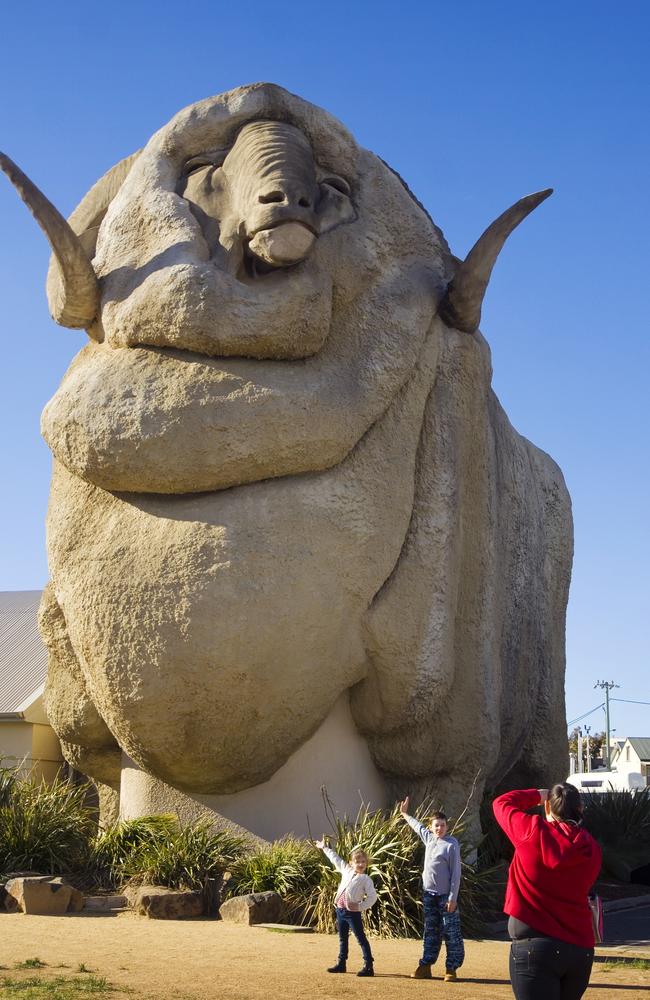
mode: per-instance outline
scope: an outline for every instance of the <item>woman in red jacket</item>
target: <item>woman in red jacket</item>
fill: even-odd
[[[600,870],[602,854],[597,843],[581,826],[582,805],[578,791],[574,786],[558,784],[551,789],[511,791],[497,798],[493,804],[496,819],[516,849],[510,866],[504,909],[509,916],[508,928],[511,939],[510,975],[516,1000],[579,1000],[587,988],[594,955],[594,936],[587,896]],[[544,806],[545,816],[531,815],[529,811],[540,804]]]

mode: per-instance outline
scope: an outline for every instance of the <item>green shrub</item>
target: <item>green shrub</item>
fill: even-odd
[[[27,780],[19,781],[3,774],[0,797],[0,873],[27,869],[44,874],[67,874],[77,871],[86,865],[90,851],[91,840],[96,829],[93,812],[84,805],[87,789],[87,785],[73,786],[59,779],[49,784]]]
[[[368,874],[372,877],[378,896],[377,902],[365,915],[366,925],[370,931],[384,938],[420,936],[422,929],[422,898],[421,876],[424,853],[423,843],[402,818],[397,808],[388,813],[362,807],[355,819],[337,818],[330,804],[326,802],[332,829],[331,843],[337,853],[347,860],[354,847],[361,846],[369,856]],[[322,933],[332,933],[335,929],[334,897],[340,876],[321,852],[308,842],[294,838],[284,838],[263,849],[253,851],[234,864],[228,889],[229,895],[274,889],[285,899],[291,921],[313,925]],[[495,869],[480,871],[466,859],[473,852],[463,828],[457,828],[453,834],[460,840],[463,865],[460,906],[465,934],[479,933],[486,913],[494,907],[498,874]],[[416,816],[422,817],[427,810],[427,806],[418,809]]]
[[[650,838],[650,788],[645,788],[638,791],[614,791],[586,796],[584,800],[583,822],[586,829],[603,844],[614,845],[633,839],[639,840],[647,846]]]
[[[144,838],[125,857],[118,870],[122,881],[134,884],[154,884],[179,889],[203,889],[206,879],[223,873],[244,851],[247,843],[244,838],[226,831],[214,831],[209,821],[205,820],[186,826],[174,825],[166,829],[155,829],[149,838]]]
[[[313,890],[319,886],[322,878],[322,854],[310,842],[289,836],[273,843],[267,847],[254,850],[240,856],[231,867],[231,879],[228,884],[228,896],[257,892],[276,891],[282,896],[288,909],[290,921],[301,924],[305,916],[305,908]]]
[[[389,813],[379,810],[372,811],[363,805],[355,819],[330,817],[333,828],[332,845],[337,854],[347,861],[353,848],[360,847],[367,853],[369,861],[367,872],[373,880],[378,896],[377,903],[364,915],[367,929],[383,937],[418,936],[421,931],[421,875],[423,856],[422,844],[408,825],[404,822],[396,808]],[[320,931],[330,933],[336,928],[333,905],[339,874],[323,856],[321,885],[310,897],[307,912]]]
[[[633,793],[628,791],[611,791],[606,793],[594,794],[585,797],[583,819],[584,826],[600,844],[603,850],[603,871],[617,878],[622,876],[627,869],[646,864],[650,855],[650,787]]]
[[[174,835],[178,827],[177,817],[170,815],[152,815],[129,820],[119,821],[105,828],[94,841],[89,860],[89,875],[97,886],[107,889],[118,888],[132,877],[134,868],[137,869],[138,857],[155,843],[163,843]]]
[[[0,767],[0,808],[11,804],[17,780],[16,773],[16,769],[11,767]]]

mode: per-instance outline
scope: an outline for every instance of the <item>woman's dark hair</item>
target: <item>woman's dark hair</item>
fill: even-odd
[[[579,791],[576,787],[570,784],[555,784],[549,793],[549,803],[552,813],[561,820],[579,822],[582,815],[582,805]]]

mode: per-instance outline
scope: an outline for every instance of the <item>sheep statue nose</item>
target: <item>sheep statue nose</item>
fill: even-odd
[[[255,256],[271,266],[289,266],[305,259],[311,250],[316,239],[316,219],[314,208],[317,197],[316,185],[309,183],[307,177],[295,178],[282,177],[273,179],[263,187],[258,196],[258,203],[273,213],[277,221],[257,232],[249,242],[249,249]]]

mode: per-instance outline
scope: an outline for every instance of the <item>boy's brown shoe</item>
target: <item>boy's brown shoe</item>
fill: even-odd
[[[457,982],[457,975],[455,970],[447,970],[444,975],[443,980],[446,982]]]
[[[410,978],[419,979],[432,979],[431,966],[430,964],[420,964],[415,971],[411,973]]]

